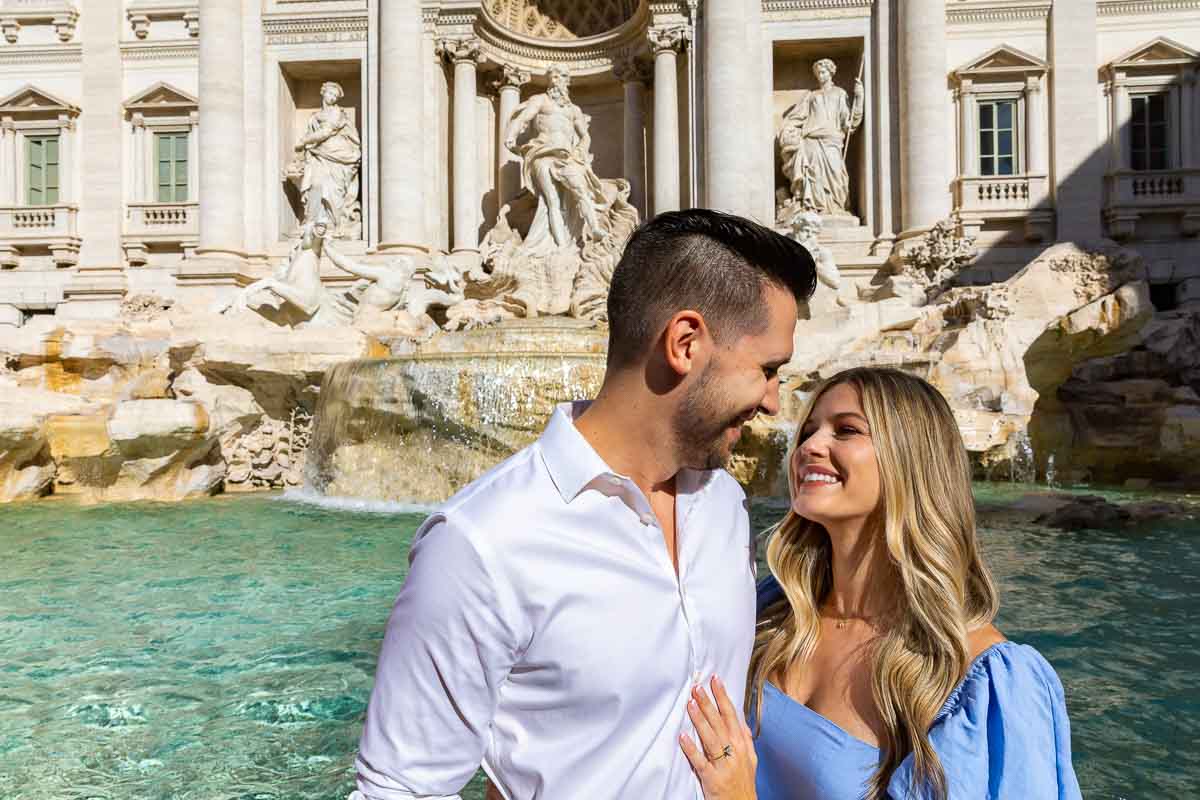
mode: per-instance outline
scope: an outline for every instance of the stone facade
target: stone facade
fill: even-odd
[[[573,98],[590,120],[596,174],[625,178],[640,218],[671,208],[704,205],[775,221],[780,191],[789,188],[777,137],[797,99],[817,89],[812,68],[824,58],[837,67],[833,90],[854,98],[857,79],[865,86],[864,121],[843,144],[848,216],[825,226],[822,236],[849,283],[868,284],[896,246],[948,216],[977,239],[980,255],[963,279],[980,284],[1005,279],[1054,241],[1114,238],[1142,252],[1160,285],[1200,278],[1200,1],[964,0],[601,0],[547,5],[520,0],[169,0],[0,0],[0,328],[46,313],[69,319],[114,317],[125,294],[149,293],[204,307],[265,275],[289,256],[304,216],[301,193],[286,176],[326,81],[342,86],[341,106],[361,134],[363,159],[357,187],[361,221],[341,247],[354,257],[386,253],[475,252],[505,206],[528,188],[502,133],[517,104],[546,88],[549,64],[570,70]],[[52,193],[35,188],[37,168],[56,170]],[[31,151],[55,139],[52,166]],[[350,277],[326,263],[324,279],[348,284]]]

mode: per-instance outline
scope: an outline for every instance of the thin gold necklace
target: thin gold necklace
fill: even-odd
[[[865,615],[859,614],[839,615],[831,609],[828,608],[824,611],[835,621],[835,626],[839,629],[843,629],[853,620],[861,620],[871,625],[873,620],[877,619],[881,615]]]

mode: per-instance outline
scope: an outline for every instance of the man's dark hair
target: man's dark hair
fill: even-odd
[[[614,271],[607,303],[610,330],[608,359],[611,366],[623,366],[634,362],[650,348],[669,318],[685,308],[701,313],[716,340],[724,342],[747,333],[760,333],[767,325],[764,300],[767,285],[790,291],[799,303],[807,300],[816,288],[816,271],[813,257],[802,244],[745,218],[706,209],[692,209],[662,213],[643,224],[632,234]]]

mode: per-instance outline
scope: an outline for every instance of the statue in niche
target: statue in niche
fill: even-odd
[[[791,221],[793,239],[801,244],[812,254],[815,263],[818,282],[817,289],[801,311],[802,318],[806,313],[809,319],[823,315],[838,308],[846,308],[849,304],[844,294],[841,276],[832,251],[819,243],[818,238],[823,226],[821,215],[814,211],[800,211],[794,215]]]
[[[331,209],[334,236],[338,238],[359,238],[361,234],[361,205],[358,198],[362,152],[360,138],[349,112],[338,105],[345,92],[337,82],[325,82],[320,89],[322,108],[311,116],[305,132],[295,146],[296,158],[288,168],[287,176],[298,183],[304,208],[312,208],[309,197],[314,186],[322,186],[321,196]]]
[[[777,138],[783,161],[783,172],[789,182],[790,196],[785,198],[780,213],[781,219],[786,220],[796,211],[814,211],[829,217],[848,217],[849,179],[845,159],[850,136],[861,126],[864,113],[864,90],[861,74],[855,80],[853,104],[848,101],[846,91],[832,83],[838,67],[831,59],[822,58],[812,66],[819,85],[818,89],[803,91],[799,100],[786,110]]]
[[[504,146],[522,158],[525,191],[500,211],[495,228],[486,235],[481,247],[487,279],[473,287],[476,295],[489,299],[506,312],[528,317],[563,314],[586,318],[604,317],[604,303],[613,268],[638,221],[637,210],[629,203],[630,183],[623,179],[600,179],[593,170],[588,116],[570,100],[568,70],[555,64],[547,72],[550,88],[519,105],[505,131]],[[531,127],[532,135],[522,144],[517,141]]]
[[[582,225],[581,235],[602,240],[606,234],[598,220],[597,209],[604,201],[600,180],[591,169],[589,118],[571,100],[569,94],[569,72],[557,64],[548,70],[550,85],[545,93],[535,95],[517,107],[505,133],[505,147],[523,159],[523,178],[539,198],[537,217],[526,241],[531,245],[548,232],[559,248],[575,245],[576,235],[567,221],[569,215],[577,216]],[[517,139],[532,122],[536,123],[534,136],[518,148]]]

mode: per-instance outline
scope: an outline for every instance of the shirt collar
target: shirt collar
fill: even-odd
[[[539,441],[542,458],[557,489],[565,502],[569,503],[590,483],[598,476],[614,473],[578,430],[574,422],[590,405],[592,401],[575,401],[557,405]]]
[[[615,476],[621,478],[599,455],[579,431],[574,422],[591,405],[591,401],[573,401],[557,405],[539,441],[542,457],[552,479],[564,502],[569,503],[600,476]],[[676,489],[679,496],[699,493],[710,485],[716,470],[698,470],[684,469],[678,474]]]

